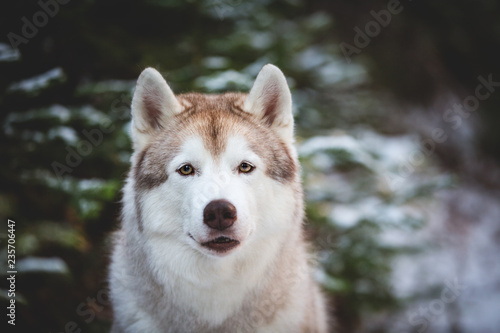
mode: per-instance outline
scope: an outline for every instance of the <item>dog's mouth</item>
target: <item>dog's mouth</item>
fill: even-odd
[[[221,236],[207,242],[201,243],[201,245],[217,252],[222,253],[229,251],[236,247],[240,244],[240,241],[228,237],[222,236]]]

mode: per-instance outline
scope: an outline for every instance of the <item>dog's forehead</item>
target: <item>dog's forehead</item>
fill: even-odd
[[[254,142],[240,135],[235,134],[225,136],[224,143],[219,144],[222,148],[220,152],[216,152],[213,142],[210,143],[200,135],[192,135],[183,140],[178,149],[178,155],[187,155],[193,157],[205,157],[217,160],[228,155],[237,156],[250,153],[251,152],[256,153],[253,148],[255,147]]]
[[[190,93],[177,95],[176,97],[183,107],[183,112],[179,115],[182,116],[187,117],[202,111],[228,111],[235,112],[242,111],[247,94],[241,93],[229,92],[231,93],[217,94],[212,95],[210,94]]]
[[[252,116],[243,110],[244,94],[232,93],[220,95],[201,95],[197,94],[181,95],[179,99],[186,109],[178,116],[178,121],[174,135],[178,135],[183,140],[187,140],[194,137],[200,138],[199,141],[203,143],[205,149],[214,157],[218,157],[225,152],[228,147],[228,142],[238,139],[241,144],[241,148],[251,146],[247,141],[254,141],[262,136],[262,129],[258,123],[252,120]]]

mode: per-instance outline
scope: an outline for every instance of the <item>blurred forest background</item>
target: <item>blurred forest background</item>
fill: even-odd
[[[279,66],[287,77],[293,93],[299,149],[307,201],[308,233],[320,255],[317,276],[330,298],[341,332],[464,332],[497,333],[500,326],[500,152],[500,32],[500,1],[490,0],[441,2],[429,0],[374,1],[236,0],[128,0],[36,1],[20,0],[3,3],[0,15],[0,120],[1,124],[0,215],[4,224],[0,232],[1,308],[7,307],[7,217],[16,221],[17,313],[15,332],[108,332],[112,310],[107,303],[106,284],[109,233],[119,224],[120,190],[129,166],[131,149],[128,134],[130,97],[140,71],[149,65],[160,70],[177,94],[193,90],[210,93],[232,90],[247,91],[261,67],[268,62]]]

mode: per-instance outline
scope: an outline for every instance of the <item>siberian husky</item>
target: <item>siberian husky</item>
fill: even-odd
[[[111,298],[114,310],[113,332],[149,333],[162,332],[202,332],[233,333],[238,332],[301,333],[328,332],[325,299],[311,276],[312,269],[303,231],[303,195],[293,134],[292,98],[285,77],[277,67],[266,64],[258,75],[250,92],[209,95],[194,93],[175,95],[159,72],[149,67],[141,73],[133,96],[131,134],[134,152],[131,159],[132,166],[124,190],[121,230],[116,233],[110,269]]]

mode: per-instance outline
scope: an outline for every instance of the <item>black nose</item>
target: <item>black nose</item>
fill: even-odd
[[[226,200],[221,199],[212,201],[205,207],[203,214],[203,222],[211,228],[218,230],[225,230],[233,225],[237,218],[237,212],[235,206]]]

